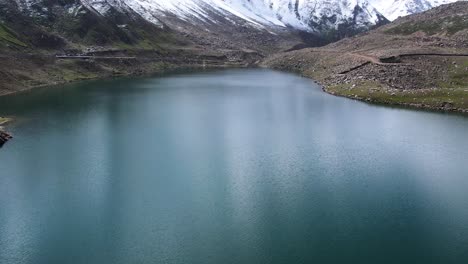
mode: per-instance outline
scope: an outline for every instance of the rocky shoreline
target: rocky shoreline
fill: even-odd
[[[375,104],[442,112],[450,112],[468,114],[468,86],[464,81],[468,73],[467,56],[454,57],[450,60],[443,56],[429,61],[423,56],[411,61],[404,61],[399,64],[393,63],[384,63],[361,60],[354,55],[343,53],[341,58],[336,59],[339,55],[333,54],[331,57],[329,52],[312,51],[304,56],[304,52],[285,54],[278,58],[268,58],[262,63],[264,67],[295,73],[311,79],[320,84],[324,92],[333,95]],[[306,58],[313,54],[308,61]],[[411,62],[411,67],[406,66]],[[458,79],[451,77],[456,75]]]
[[[127,76],[142,76],[154,74],[181,68],[208,68],[241,67],[252,65],[263,56],[253,51],[231,50],[213,51],[190,49],[176,49],[163,53],[152,50],[108,50],[90,53],[85,56],[62,56],[51,54],[9,54],[2,57],[2,64],[0,68],[0,77],[2,81],[0,85],[0,96],[39,87],[59,85],[79,81],[111,78]]]
[[[320,48],[309,48],[276,54],[261,62],[265,67],[297,73],[321,83],[325,92],[335,95],[377,104],[407,107],[434,111],[468,113],[468,2],[461,1],[453,4],[441,6],[420,14],[400,18],[387,25],[354,37],[347,38]]]
[[[11,135],[6,132],[0,131],[0,147],[1,147],[7,142],[14,137],[11,136]]]
[[[344,94],[334,91],[329,88],[331,87],[330,83],[318,81],[310,77],[306,76],[302,74],[303,77],[308,78],[312,80],[320,86],[322,91],[328,94],[339,97],[365,102],[370,104],[387,106],[391,107],[395,107],[427,111],[436,112],[454,113],[468,116],[468,108],[456,108],[449,103],[439,106],[433,106],[425,104],[417,103],[409,103],[380,100],[376,100],[372,98],[358,95],[354,94]],[[389,90],[388,94],[393,94],[395,93]]]
[[[1,125],[3,125],[11,121],[11,118],[8,118],[0,117],[0,144],[0,148],[7,142],[13,138],[10,134],[4,131],[3,132],[3,128]]]
[[[404,108],[421,110],[437,112],[456,113],[466,115],[468,116],[468,108],[455,108],[449,103],[444,104],[446,105],[440,106],[433,106],[421,103],[412,103],[396,102],[381,100],[377,100],[367,97],[363,97],[356,95],[344,95],[330,90],[325,86],[321,85],[323,91],[331,95],[341,97],[347,98],[352,100],[356,100],[377,105],[381,105],[399,107]]]
[[[342,52],[338,50],[307,49],[299,51],[281,54],[268,58],[262,63],[264,67],[301,74],[305,77],[310,78],[321,84],[323,91],[333,95],[364,101],[370,103],[443,112],[450,112],[468,114],[468,49],[459,49],[464,53],[452,54],[424,54],[412,56],[399,56],[397,61],[388,62],[380,57],[360,53]]]

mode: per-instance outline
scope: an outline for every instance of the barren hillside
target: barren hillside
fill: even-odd
[[[273,68],[297,72],[321,82],[328,93],[379,103],[397,104],[423,108],[468,112],[468,2],[458,2],[433,9],[427,12],[398,19],[392,23],[372,31],[319,48],[304,49],[278,54],[267,59],[263,64]]]

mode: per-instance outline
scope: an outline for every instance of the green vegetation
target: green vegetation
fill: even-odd
[[[354,85],[350,84],[341,84],[327,87],[327,92],[341,96],[363,100],[377,103],[399,105],[407,105],[431,108],[449,107],[452,108],[461,108],[466,109],[468,106],[468,88],[446,88],[432,89],[404,90],[390,89],[385,87],[381,84],[375,82],[363,81]]]
[[[0,125],[2,125],[6,123],[11,121],[11,118],[1,117],[0,118]]]
[[[427,21],[410,22],[406,22],[391,28],[385,31],[386,33],[390,34],[409,35],[419,31],[425,32],[426,34],[431,35],[437,34],[442,32],[446,32],[447,34],[452,35],[460,31],[468,28],[468,14],[463,16],[456,16],[446,17],[439,20],[434,20],[433,22]]]
[[[61,70],[62,78],[67,82],[75,81],[77,80],[81,80],[94,79],[100,77],[96,74],[95,74],[88,72],[84,72],[68,69],[63,69]]]
[[[460,60],[456,63],[451,65],[449,69],[449,73],[448,80],[443,82],[439,82],[439,86],[443,88],[463,88],[468,89],[468,58],[463,58],[465,59]]]
[[[61,81],[70,82],[79,80],[83,80],[94,79],[99,78],[99,74],[102,70],[97,66],[93,63],[88,63],[88,62],[68,60],[69,61],[63,61],[59,62],[51,68],[49,74],[53,74],[57,79]]]
[[[16,35],[14,32],[4,25],[2,24],[0,24],[0,42],[6,41],[7,42],[14,45],[23,47],[27,47],[27,45],[23,42],[18,39],[15,35]]]

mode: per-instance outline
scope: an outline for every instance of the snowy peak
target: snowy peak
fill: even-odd
[[[163,1],[153,0],[110,0],[105,1],[99,0],[81,0],[85,2],[96,2],[92,5],[101,5],[103,1],[111,5],[126,5],[144,17],[159,18],[163,20],[167,16],[175,16],[186,21],[206,23],[218,23],[220,17],[226,18],[234,23],[240,20],[246,22],[252,26],[259,27],[277,26],[282,27],[289,27],[309,31],[318,31],[326,29],[335,29],[343,24],[356,23],[356,27],[362,28],[379,23],[383,16],[366,0],[241,0],[167,0]],[[318,29],[314,27],[318,25],[322,27]]]
[[[239,2],[243,2],[243,7],[260,17],[264,14],[275,17],[282,23],[289,26],[300,28],[324,30],[331,29],[337,29],[340,25],[354,23],[356,27],[366,27],[379,23],[383,16],[366,0],[345,0],[341,1],[319,0],[255,0],[235,1],[231,0],[230,3]]]
[[[131,9],[153,24],[162,25],[161,20],[168,16],[173,16],[188,22],[205,23],[218,23],[220,17],[225,18],[233,22],[241,20],[253,26],[260,27],[271,26],[288,27],[315,32],[319,31],[335,29],[343,25],[352,25],[357,28],[366,28],[378,24],[386,19],[393,20],[401,16],[422,12],[440,5],[456,2],[458,0],[66,0],[58,3],[72,3],[81,4],[86,7],[104,15],[111,9],[124,10]],[[53,1],[37,0],[14,0],[23,9],[35,12],[42,12],[38,6],[49,5]]]
[[[390,0],[371,0],[371,2],[384,16],[390,20],[394,20],[401,16],[405,16],[422,12],[441,5],[446,4],[457,2],[459,0]]]
[[[195,24],[214,23],[229,21],[233,24],[243,23],[252,27],[262,28],[281,27],[286,28],[290,27],[296,29],[319,33],[325,31],[336,30],[344,25],[351,28],[364,30],[386,19],[366,0],[70,0],[63,2],[79,4],[102,15],[106,15],[109,10],[114,9],[121,11],[130,10],[135,12],[147,20],[154,24],[162,26],[167,19],[176,17],[181,20]],[[38,11],[36,7],[41,5],[45,6],[51,1],[37,0],[15,0],[21,8]]]

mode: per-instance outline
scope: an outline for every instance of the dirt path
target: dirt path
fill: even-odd
[[[58,55],[57,54],[56,58],[61,59],[103,59],[126,60],[133,60],[137,58],[135,57],[126,57],[122,56],[118,57],[119,56],[70,56],[62,55],[64,56]]]

